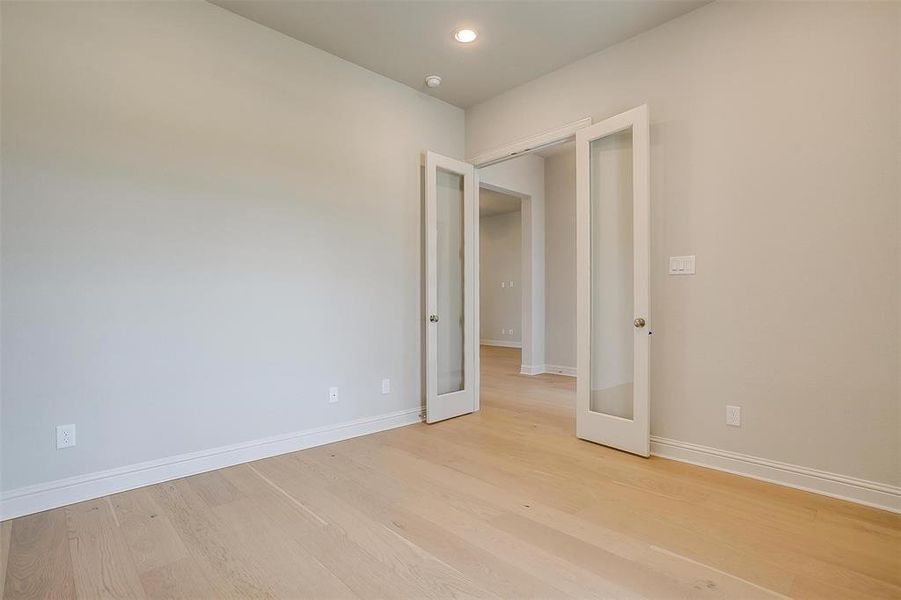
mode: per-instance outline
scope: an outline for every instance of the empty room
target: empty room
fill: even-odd
[[[559,0],[435,1],[417,0],[0,0],[0,598],[223,598],[651,598],[901,598],[901,1]]]

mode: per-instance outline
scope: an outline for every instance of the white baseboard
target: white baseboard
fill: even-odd
[[[480,345],[500,347],[515,348],[521,348],[521,342],[500,340],[486,340],[482,339],[484,340],[480,340]]]
[[[810,468],[660,437],[651,435],[650,447],[653,455],[710,468],[854,502],[901,514],[901,487],[864,480]]]
[[[386,414],[242,443],[165,458],[21,488],[4,492],[0,498],[0,520],[5,520],[166,481],[265,458],[420,422],[421,407]]]
[[[552,365],[548,364],[544,366],[544,371],[545,373],[561,375],[574,377],[577,375],[575,367],[564,366],[560,365]]]
[[[576,370],[574,367],[570,367],[555,365],[521,365],[521,369],[520,374],[527,375],[538,375],[547,373],[552,374],[576,377]]]

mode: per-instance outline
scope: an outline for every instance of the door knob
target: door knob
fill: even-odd
[[[436,323],[440,320],[439,319],[438,315],[432,314],[434,315],[430,315],[429,319],[431,323]]]
[[[646,322],[644,318],[639,317],[635,319],[634,319],[633,323],[636,328],[641,328],[645,326]]]

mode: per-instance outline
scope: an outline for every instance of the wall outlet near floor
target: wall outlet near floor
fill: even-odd
[[[382,394],[386,394],[390,393],[390,379],[384,378],[386,379],[382,379],[381,386],[381,392]]]
[[[339,400],[338,391],[338,387],[329,387],[329,403],[337,403]]]
[[[515,329],[511,328],[508,330],[508,334],[512,336],[513,334],[514,336],[514,330]]]
[[[59,449],[76,446],[76,427],[73,423],[72,424],[64,425],[57,426],[56,431],[57,436],[56,443],[56,448]]]
[[[727,405],[726,408],[726,424],[732,426],[741,427],[741,407],[737,406]]]

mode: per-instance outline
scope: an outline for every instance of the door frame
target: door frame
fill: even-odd
[[[576,132],[592,125],[592,118],[587,116],[543,132],[536,133],[474,156],[466,161],[475,167],[477,185],[522,198],[523,236],[523,250],[527,249],[525,241],[529,240],[529,256],[522,256],[523,274],[528,269],[528,277],[522,276],[523,296],[527,290],[525,282],[529,281],[528,292],[537,286],[545,287],[544,247],[536,247],[536,240],[545,240],[545,220],[535,218],[531,196],[518,191],[479,181],[479,169],[504,162],[554,146],[575,140]],[[534,328],[546,326],[545,306],[535,307],[531,297],[528,303],[523,302],[523,322],[521,326],[523,358],[526,359],[526,331],[531,339],[535,336]],[[532,344],[528,358],[530,364],[521,363],[520,375],[536,375],[546,372],[546,361],[542,344],[541,356],[536,356]],[[477,261],[476,283],[477,305],[480,297],[479,283],[480,279],[479,264]],[[476,206],[476,249],[478,252],[479,217]],[[476,361],[481,360],[477,353]],[[541,339],[545,338],[542,330]],[[525,324],[528,319],[528,330]]]
[[[532,342],[533,304],[531,298],[533,285],[532,266],[535,242],[531,231],[532,215],[532,197],[528,194],[490,183],[480,182],[477,194],[481,189],[485,189],[505,194],[520,199],[521,232],[519,287],[520,291],[519,295],[522,308],[519,326],[521,339],[520,348],[522,357],[526,356],[527,352],[531,352]],[[477,209],[476,214],[477,244],[479,240],[481,217]],[[527,364],[521,363],[520,374],[529,375],[534,374],[526,371]],[[480,305],[480,279],[476,289],[476,303]],[[480,277],[481,265],[479,261],[477,274]],[[480,261],[480,256],[477,252],[476,258]],[[481,197],[477,197],[477,204]]]
[[[477,195],[480,185],[479,169],[556,145],[574,140],[577,131],[591,125],[592,121],[590,115],[547,131],[533,134],[467,159],[463,162],[473,166],[472,185]],[[473,412],[480,410],[481,372],[479,345],[480,323],[480,292],[479,217],[477,197],[473,203],[472,259],[474,268],[473,283],[472,287],[475,299],[472,313],[476,332],[471,362],[472,368]],[[423,357],[423,418],[427,420],[427,401],[430,391],[430,382],[428,360],[429,352],[435,350],[429,348],[428,319],[430,308],[428,302],[428,282],[423,287]],[[421,157],[421,164],[425,172],[423,177],[424,195],[428,193],[429,181],[428,155],[432,152],[424,151]],[[423,278],[427,279],[426,260],[428,262],[430,249],[423,234]],[[530,276],[531,286],[545,285],[544,279],[537,281]],[[428,214],[423,210],[423,224],[428,227]],[[545,326],[546,318],[541,318],[541,326]],[[542,229],[540,238],[544,240],[544,233]],[[424,204],[429,205],[424,196]],[[514,193],[522,197],[521,193]],[[530,238],[537,237],[532,234]]]
[[[591,125],[592,121],[590,115],[577,120],[546,131],[531,135],[479,154],[466,160],[477,169],[485,167],[518,157],[525,154],[529,154],[574,139],[577,131]]]

